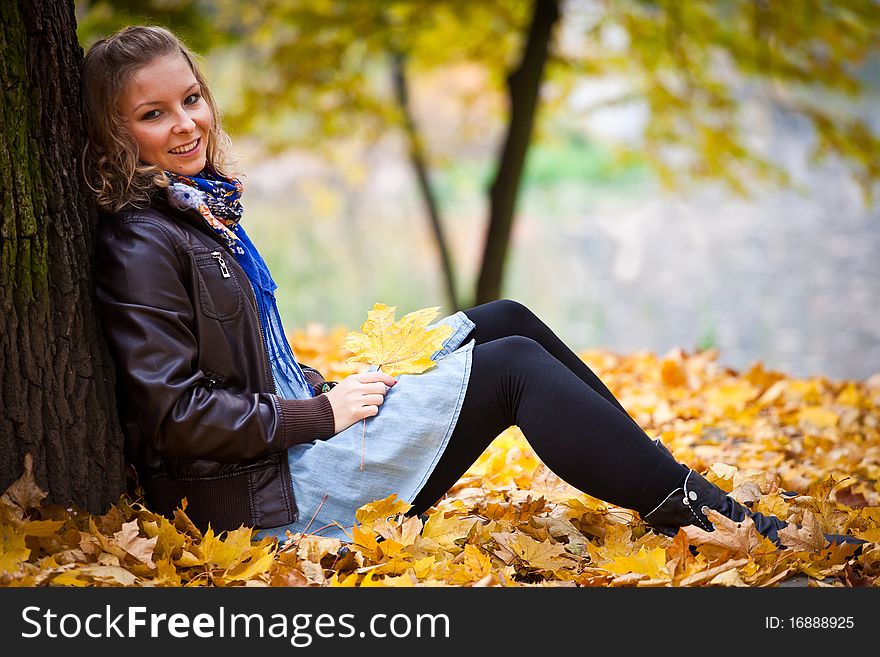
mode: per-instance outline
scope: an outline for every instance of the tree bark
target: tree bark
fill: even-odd
[[[0,200],[3,208],[0,251],[0,493],[22,474],[25,453],[32,454],[37,482],[48,494],[46,502],[77,506],[94,513],[103,513],[125,488],[122,436],[115,410],[114,374],[93,306],[91,267],[96,211],[80,175],[79,162],[83,141],[80,105],[80,67],[83,52],[77,41],[73,1],[65,0],[20,0],[0,3],[0,78],[5,92],[0,107]]]
[[[447,302],[452,313],[461,310],[456,289],[454,267],[443,232],[441,219],[435,196],[431,187],[424,155],[424,148],[409,107],[408,88],[405,72],[405,55],[394,51],[392,58],[393,79],[396,97],[404,118],[404,128],[408,141],[410,162],[416,174],[419,190],[423,199],[440,257]]]
[[[508,252],[518,194],[526,155],[533,130],[534,119],[539,99],[539,92],[554,26],[559,18],[558,0],[535,0],[533,15],[523,55],[518,67],[508,78],[510,105],[510,118],[498,169],[490,190],[490,215],[481,266],[477,284],[475,303],[479,304],[500,298],[506,257]]]

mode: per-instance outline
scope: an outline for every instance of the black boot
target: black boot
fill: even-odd
[[[752,519],[759,534],[766,537],[779,547],[784,547],[778,535],[779,531],[789,524],[776,517],[752,511],[729,496],[721,489],[707,480],[694,470],[689,470],[682,487],[675,489],[655,508],[644,516],[644,520],[654,531],[669,536],[675,536],[680,527],[690,525],[697,526],[708,532],[714,531],[714,527],[706,515],[706,509],[712,509],[737,523],[748,517]],[[835,534],[824,534],[829,543],[849,543],[862,544],[866,542],[855,537]]]

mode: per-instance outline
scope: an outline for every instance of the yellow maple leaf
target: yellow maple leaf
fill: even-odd
[[[69,586],[84,587],[89,586],[90,583],[86,580],[79,577],[79,572],[75,570],[66,570],[51,580],[51,584],[58,586]]]
[[[387,539],[378,544],[382,559],[393,559],[405,553],[405,546],[394,540]]]
[[[543,541],[537,541],[524,534],[505,532],[491,533],[499,547],[495,551],[495,555],[507,563],[516,559],[533,568],[544,570],[554,571],[558,569],[573,568],[576,564],[574,557],[564,551],[563,547],[557,544]]]
[[[491,561],[488,555],[472,544],[466,544],[459,563],[449,564],[446,568],[445,579],[456,585],[471,584],[480,580],[491,572]]]
[[[274,551],[256,547],[246,552],[248,560],[241,560],[233,567],[229,569],[224,573],[224,577],[229,580],[236,581],[245,581],[250,580],[261,574],[266,573],[274,562]]]
[[[369,525],[378,520],[383,520],[396,515],[404,513],[410,509],[412,505],[403,500],[397,498],[397,494],[393,493],[385,498],[367,503],[356,510],[355,516],[358,523],[362,525]]]
[[[169,559],[156,559],[157,574],[152,583],[155,585],[176,586],[181,586],[181,579],[174,564]]]
[[[403,374],[419,374],[434,366],[431,356],[442,347],[445,340],[451,335],[452,327],[446,324],[428,329],[430,323],[438,314],[439,306],[414,311],[395,321],[396,306],[388,306],[383,303],[376,303],[358,332],[349,333],[343,347],[355,355],[349,357],[348,362],[365,362],[392,376]]]
[[[233,567],[241,560],[243,555],[251,548],[251,538],[252,530],[244,527],[228,532],[224,540],[214,534],[213,530],[209,528],[205,533],[202,540],[198,545],[206,563],[212,563],[222,569],[228,569]]]
[[[773,515],[784,520],[788,518],[789,512],[789,504],[783,496],[775,492],[770,494],[762,496],[755,505],[754,510],[765,515]]]
[[[12,571],[18,568],[22,561],[26,560],[30,555],[30,549],[26,546],[25,537],[9,524],[4,523],[0,525],[0,572],[5,572]]]
[[[638,573],[647,575],[653,579],[669,577],[666,565],[667,560],[666,549],[658,547],[649,552],[642,546],[635,555],[625,556],[619,556],[609,563],[603,564],[602,568],[616,574]]]
[[[436,512],[429,515],[422,531],[422,537],[434,541],[438,547],[451,552],[457,549],[456,539],[467,535],[473,526],[479,521],[475,518],[471,517],[452,516],[448,517],[442,512]]]
[[[359,524],[355,524],[352,528],[352,533],[353,545],[355,549],[359,550],[362,554],[370,559],[377,559],[379,552],[377,538],[375,532],[371,528],[365,529]]]
[[[173,560],[174,564],[181,567],[187,567],[198,566],[204,564],[205,560],[197,556],[188,550],[184,550],[181,555],[181,556]]]
[[[45,538],[54,536],[64,525],[64,521],[54,520],[24,520],[19,530],[25,536],[43,537]]]
[[[422,579],[428,576],[436,560],[435,556],[426,556],[426,557],[419,559],[413,561],[412,566],[413,571],[417,578]]]
[[[707,474],[707,479],[712,483],[719,487],[726,492],[731,492],[734,487],[734,480],[738,470],[736,467],[722,462],[717,462],[712,464]]]
[[[337,572],[328,580],[330,587],[357,587],[358,575],[354,573],[347,575],[341,574]]]
[[[151,520],[144,520],[142,524],[144,533],[150,538],[157,538],[154,551],[154,556],[163,556],[170,555],[177,550],[181,550],[185,547],[187,538],[184,534],[180,533],[168,519],[159,515],[151,515]]]
[[[377,578],[377,573],[371,570],[364,578],[359,585],[364,588],[373,587],[384,587],[405,588],[414,587],[413,579],[406,573],[399,576],[382,576]]]

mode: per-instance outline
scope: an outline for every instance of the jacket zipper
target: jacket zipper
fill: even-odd
[[[245,276],[248,281],[252,296],[252,304],[257,312],[257,318],[260,329],[261,339],[263,350],[264,375],[266,375],[267,382],[270,389],[273,394],[277,394],[277,389],[275,385],[268,359],[268,349],[263,327],[259,315],[254,288],[249,279]],[[227,265],[220,251],[215,251],[210,254],[216,259],[223,278],[227,278],[231,276]],[[200,222],[194,222],[198,229],[211,237],[215,242],[221,241],[217,235],[204,229]],[[185,217],[188,216],[186,212],[181,212]],[[194,213],[189,213],[190,218]]]
[[[220,271],[223,278],[229,278],[230,274],[228,268],[224,259],[220,251],[213,251],[210,255],[217,260]]]
[[[268,349],[262,322],[260,319],[258,311],[258,307],[255,296],[255,291],[252,284],[249,279],[247,279],[252,293],[253,305],[257,311],[257,317],[263,349],[264,372],[267,376],[267,380],[272,393],[277,395],[277,391],[268,361]]]

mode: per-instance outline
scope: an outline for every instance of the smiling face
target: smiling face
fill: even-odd
[[[181,175],[191,176],[200,172],[206,166],[208,142],[213,124],[211,108],[202,95],[200,86],[188,63],[181,53],[159,57],[137,70],[133,75],[120,99],[119,108],[137,144],[141,161]]]

